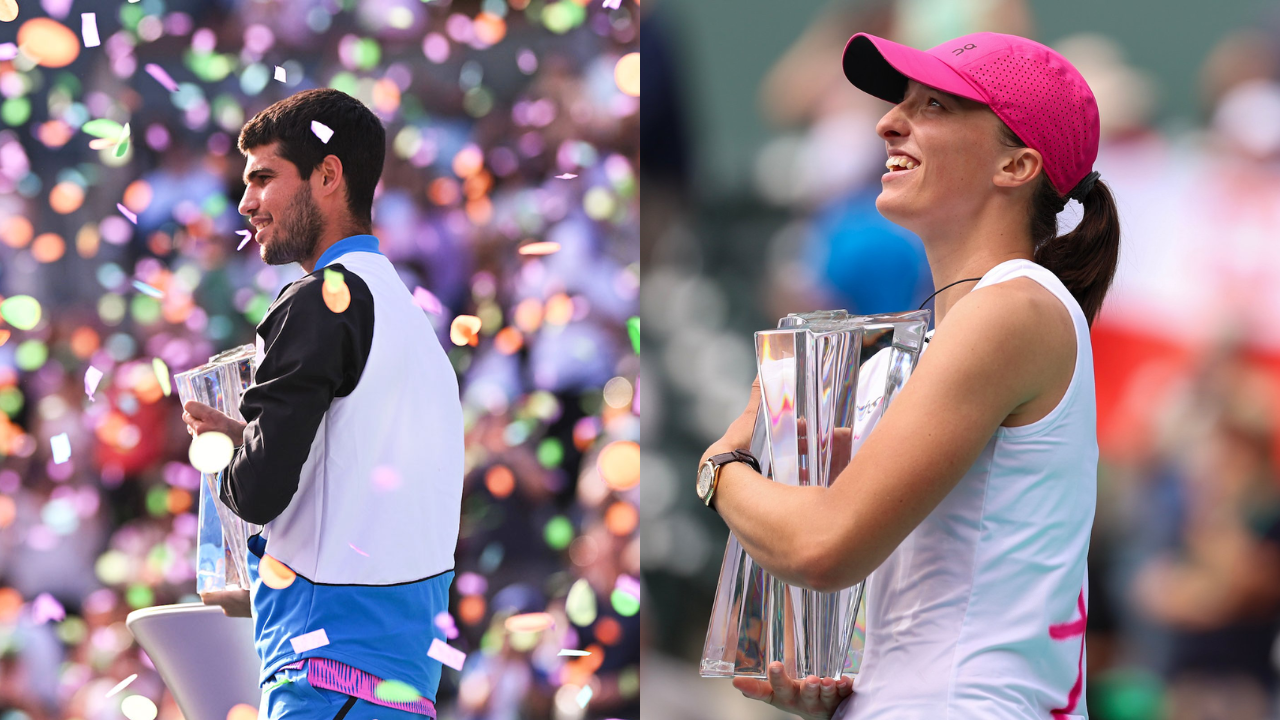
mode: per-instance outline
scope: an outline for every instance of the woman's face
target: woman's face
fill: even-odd
[[[921,234],[953,224],[956,218],[973,213],[993,191],[997,176],[1006,171],[1010,161],[1019,151],[1002,144],[1000,136],[1002,123],[986,105],[937,90],[910,80],[904,100],[885,113],[877,125],[877,133],[886,141],[888,171],[882,177],[882,191],[877,200],[877,208],[888,220]]]

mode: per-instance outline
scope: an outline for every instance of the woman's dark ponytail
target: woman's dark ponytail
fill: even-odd
[[[1031,235],[1034,242],[1034,261],[1053,272],[1074,296],[1091,326],[1101,307],[1113,280],[1118,262],[1120,238],[1120,223],[1113,195],[1103,181],[1097,180],[1083,198],[1083,216],[1077,227],[1066,235],[1058,236],[1057,216],[1066,203],[1043,173],[1032,201],[1030,224]],[[1007,144],[1017,147],[1028,147],[1005,126]]]

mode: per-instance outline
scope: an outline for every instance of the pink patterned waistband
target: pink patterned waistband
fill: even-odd
[[[378,698],[375,693],[377,686],[383,681],[376,676],[332,659],[315,657],[298,661],[283,667],[291,669],[306,668],[308,681],[313,687],[332,690],[365,700],[371,703],[427,716],[432,718],[436,718],[436,709],[433,702],[425,698],[412,702],[394,702]]]

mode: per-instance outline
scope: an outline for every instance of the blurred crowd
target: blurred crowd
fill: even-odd
[[[1122,221],[1121,267],[1093,332],[1101,457],[1098,511],[1091,548],[1088,641],[1088,708],[1094,720],[1280,718],[1280,254],[1274,246],[1280,221],[1280,6],[1262,7],[1253,25],[1218,39],[1193,79],[1201,107],[1194,122],[1172,123],[1161,112],[1162,87],[1106,34],[1106,16],[1096,17],[1097,32],[1064,36],[1036,24],[1032,4],[1022,0],[884,1],[830,3],[759,81],[759,112],[777,134],[758,151],[750,196],[687,193],[698,152],[691,149],[646,172],[644,313],[648,326],[643,509],[647,633],[645,707],[664,703],[674,718],[780,717],[769,708],[743,699],[722,681],[697,679],[697,668],[727,530],[697,503],[692,480],[697,458],[743,409],[756,366],[750,336],[789,312],[829,308],[868,313],[914,310],[934,289],[919,238],[885,221],[874,209],[885,155],[874,125],[889,106],[850,87],[839,66],[840,49],[854,32],[867,31],[924,49],[968,32],[995,31],[1030,36],[1055,47],[1076,65],[1096,93],[1103,124],[1097,168],[1116,196]],[[700,99],[677,73],[647,77],[643,139],[688,133]],[[643,29],[650,67],[674,66],[701,29],[677,26],[678,3],[668,2]],[[1059,219],[1064,233],[1079,219],[1074,201]],[[648,101],[668,97],[659,116],[649,116]]]
[[[254,338],[254,327],[284,285],[302,276],[300,266],[266,266],[252,242],[239,251],[243,160],[234,147],[242,123],[276,100],[311,87],[335,87],[364,101],[387,126],[388,157],[373,209],[374,233],[436,329],[460,378],[467,435],[465,492],[449,643],[468,655],[461,672],[445,668],[438,703],[442,718],[629,718],[639,714],[639,356],[639,7],[629,0],[157,0],[79,3],[68,0],[21,0],[0,6],[0,296],[35,298],[39,321],[18,302],[0,313],[0,578],[0,719],[177,720],[182,714],[123,621],[135,608],[194,601],[197,472],[188,463],[189,443],[171,376]],[[507,617],[548,612],[545,627],[508,632]],[[480,318],[478,337],[450,339],[458,315]]]

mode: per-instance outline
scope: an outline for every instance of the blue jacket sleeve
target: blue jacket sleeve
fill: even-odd
[[[351,394],[360,379],[372,344],[374,319],[373,296],[363,280],[337,263],[328,267],[342,272],[351,296],[350,305],[341,313],[332,312],[323,300],[323,268],[285,287],[257,328],[257,334],[263,338],[264,356],[255,374],[255,383],[242,395],[240,409],[246,423],[241,447],[236,448],[222,486],[221,498],[236,515],[251,523],[266,524],[283,513],[299,487],[300,474],[322,420],[334,398]]]

